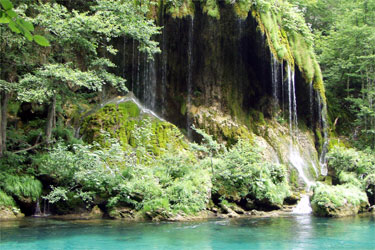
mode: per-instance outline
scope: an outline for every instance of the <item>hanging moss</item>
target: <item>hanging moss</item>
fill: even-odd
[[[246,19],[248,16],[249,12],[251,9],[252,5],[252,1],[250,0],[243,0],[236,2],[234,5],[234,10],[237,15],[242,19]]]
[[[220,12],[219,7],[217,1],[218,0],[205,0],[207,1],[202,1],[203,11],[205,13],[210,16],[215,18],[220,19]]]
[[[296,65],[302,73],[307,83],[314,82],[314,89],[321,95],[323,103],[326,103],[325,91],[321,71],[315,55],[311,38],[311,33],[304,22],[303,17],[293,10],[293,6],[286,1],[264,1],[238,0],[233,5],[232,1],[226,1],[226,4],[231,4],[235,13],[242,19],[246,19],[250,11],[257,22],[262,33],[266,36],[268,45],[272,54],[280,61],[285,60],[293,69]],[[182,18],[188,15],[194,16],[194,3],[190,0],[183,1],[171,1],[175,4],[170,4],[168,8],[169,13],[174,17]],[[217,0],[202,0],[200,1],[203,12],[214,18],[220,19],[220,10]]]

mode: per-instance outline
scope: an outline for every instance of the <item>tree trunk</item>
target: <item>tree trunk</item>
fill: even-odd
[[[6,139],[7,119],[7,110],[8,104],[9,94],[5,92],[1,92],[0,95],[0,140],[0,156],[1,158],[6,150]]]
[[[48,112],[46,128],[45,132],[46,136],[46,142],[47,144],[50,143],[52,135],[52,130],[55,124],[56,103],[56,96],[55,94],[52,98],[52,101],[48,108]]]

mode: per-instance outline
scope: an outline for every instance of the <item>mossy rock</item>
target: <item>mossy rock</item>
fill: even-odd
[[[24,216],[23,212],[22,214],[19,208],[15,207],[10,207],[0,206],[0,220],[2,220],[15,219],[24,217]]]
[[[228,146],[233,145],[237,143],[239,139],[245,139],[250,140],[254,139],[254,135],[246,126],[239,123],[235,119],[228,115],[224,113],[217,107],[214,105],[210,107],[201,106],[199,107],[192,107],[190,111],[192,114],[194,120],[194,124],[198,127],[204,129],[208,134],[212,135],[214,139],[224,143]]]
[[[148,113],[140,107],[137,101],[133,101],[125,98],[123,102],[116,100],[108,103],[98,110],[84,118],[81,129],[81,133],[84,140],[90,143],[96,142],[103,146],[108,146],[106,138],[108,133],[111,138],[117,138],[124,149],[131,147],[137,147],[139,143],[145,144],[147,148],[151,150],[155,155],[159,155],[163,149],[167,149],[169,145],[180,149],[188,147],[183,136],[177,127],[170,123],[152,115],[152,113]],[[148,133],[150,136],[147,141],[140,139],[143,135],[138,135],[139,133],[144,134]],[[136,128],[138,132],[135,133]]]
[[[314,214],[319,216],[328,217],[340,217],[358,214],[360,212],[366,211],[369,206],[369,202],[365,192],[361,191],[358,187],[349,184],[333,186],[327,185],[323,183],[317,183],[317,186],[314,187],[314,192],[311,203]]]

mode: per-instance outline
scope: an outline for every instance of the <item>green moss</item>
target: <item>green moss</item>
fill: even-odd
[[[318,129],[316,129],[315,132],[316,138],[317,136],[318,147],[318,151],[321,152],[322,152],[322,148],[324,143],[324,139],[320,130]]]
[[[152,134],[150,141],[142,143],[149,144],[148,147],[151,151],[157,155],[159,155],[163,149],[167,148],[168,144],[171,144],[178,148],[185,148],[186,146],[182,135],[176,126],[170,123],[153,118],[141,113],[139,107],[131,101],[117,104],[107,104],[102,108],[84,119],[81,130],[85,140],[91,143],[94,141],[98,142],[102,146],[109,146],[105,140],[106,136],[103,132],[107,132],[112,137],[117,138],[120,142],[124,149],[130,146],[133,147],[137,147],[137,143],[141,143],[135,134],[134,133],[135,128],[140,128],[147,129],[144,131]],[[148,123],[152,124],[149,127]]]
[[[215,18],[220,19],[220,11],[218,5],[217,0],[205,0],[207,1],[203,2],[203,12],[210,16]]]
[[[242,19],[246,19],[248,16],[249,11],[251,10],[252,2],[251,0],[243,0],[241,1],[236,1],[236,3],[234,5],[234,10],[237,15]]]
[[[184,100],[181,105],[180,112],[182,115],[186,115],[187,109],[187,105],[185,100]]]
[[[289,180],[290,185],[294,187],[298,187],[299,185],[298,183],[299,175],[297,171],[297,170],[294,169],[290,169]]]
[[[177,18],[183,18],[188,16],[192,16],[193,17],[195,12],[195,8],[194,4],[192,0],[186,0],[182,1],[178,1],[174,3],[167,5],[167,12],[170,13],[172,17]]]

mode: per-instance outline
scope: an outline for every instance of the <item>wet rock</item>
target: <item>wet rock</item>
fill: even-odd
[[[292,194],[294,195],[291,195],[285,198],[284,203],[287,205],[296,205],[298,202],[300,198],[296,195]]]
[[[4,206],[0,207],[0,220],[4,220],[11,219],[21,218],[25,216],[23,215],[25,214],[21,213],[20,209],[19,209],[15,207],[2,207]]]
[[[110,210],[108,214],[110,218],[115,219],[133,219],[134,217],[134,211],[132,208],[126,207],[117,207]]]
[[[89,215],[90,215],[91,218],[101,218],[103,217],[103,213],[99,207],[98,206],[94,206]]]

